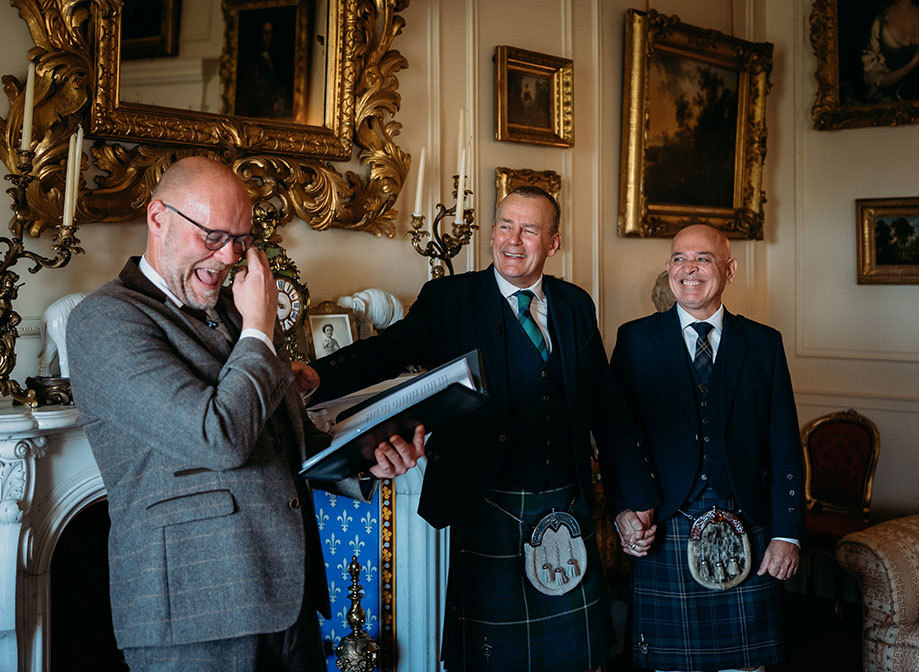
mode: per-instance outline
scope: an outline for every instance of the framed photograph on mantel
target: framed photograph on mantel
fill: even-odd
[[[497,46],[495,57],[495,140],[568,147],[572,147],[574,143],[573,112],[573,61],[508,46]]]
[[[916,46],[919,42],[919,5],[913,0],[814,0],[810,17],[810,40],[817,62],[816,74],[817,91],[812,110],[813,128],[820,130],[913,124],[919,122],[919,58]]]
[[[311,359],[316,359],[332,354],[341,348],[351,344],[357,339],[356,324],[352,311],[331,301],[324,301],[309,310],[307,321],[307,334]]]
[[[862,199],[856,200],[856,209],[858,233],[858,284],[919,284],[919,198]]]
[[[764,197],[761,187],[766,146],[765,103],[770,83],[773,44],[744,41],[718,32],[681,23],[677,16],[666,16],[654,11],[627,10],[620,171],[619,234],[623,236],[670,237],[686,223],[708,223],[733,238],[763,239]]]

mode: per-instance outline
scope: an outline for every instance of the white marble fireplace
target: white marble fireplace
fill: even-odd
[[[49,669],[50,571],[52,556],[65,527],[84,509],[105,498],[105,490],[83,430],[77,426],[74,409],[47,408],[31,413],[24,409],[0,409],[0,671],[43,672]],[[445,544],[443,534],[432,530],[416,514],[422,474],[418,469],[396,480],[395,513],[398,525],[395,537],[396,590],[395,608],[397,672],[428,672],[439,669],[437,640],[442,607]]]

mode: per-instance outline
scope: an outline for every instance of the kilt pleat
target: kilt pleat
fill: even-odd
[[[532,524],[552,509],[567,510],[578,487],[574,485],[544,493],[528,493],[521,491],[491,491],[489,498],[528,524],[526,528],[484,501],[469,504],[470,510],[462,522],[451,527],[450,562],[444,626],[443,660],[449,672],[467,671],[500,672],[578,672],[595,668],[608,657],[614,641],[610,608],[604,591],[600,561],[590,514],[583,497],[578,497],[571,512],[579,522],[587,550],[587,570],[583,580],[575,589],[561,596],[546,596],[531,585],[524,574],[523,543],[529,536]]]
[[[725,591],[710,590],[696,583],[690,573],[687,562],[687,542],[692,522],[678,512],[669,519],[659,522],[655,541],[650,554],[633,562],[632,608],[633,612],[633,659],[636,666],[649,669],[685,671],[752,667],[780,662],[784,656],[782,613],[782,583],[769,575],[757,576],[756,572],[769,542],[766,528],[755,526],[743,519],[751,545],[752,561],[751,574],[740,585]],[[710,490],[706,490],[687,512],[695,515],[711,509],[718,499]]]

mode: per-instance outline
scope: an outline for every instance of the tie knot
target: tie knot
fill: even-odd
[[[523,310],[528,309],[531,303],[535,296],[531,290],[519,290],[514,294],[517,296],[518,304],[518,309]]]
[[[713,325],[707,322],[695,322],[690,325],[697,333],[701,338],[707,338],[708,335],[713,328]]]

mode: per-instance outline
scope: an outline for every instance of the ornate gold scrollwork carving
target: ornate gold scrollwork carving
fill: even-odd
[[[92,189],[85,184],[78,197],[77,219],[84,222],[117,222],[133,219],[142,211],[159,176],[172,162],[189,155],[206,155],[231,165],[246,182],[255,203],[279,201],[280,225],[297,216],[314,229],[345,228],[393,237],[395,230],[393,205],[403,185],[411,160],[394,142],[402,126],[392,119],[400,104],[396,74],[408,64],[390,45],[405,25],[399,13],[410,0],[331,0],[341,47],[329,86],[341,104],[328,107],[326,128],[162,108],[118,101],[118,46],[121,0],[11,0],[28,26],[35,45],[28,54],[36,65],[34,182],[29,186],[28,199],[34,219],[28,232],[35,237],[61,217],[67,140],[82,118],[88,120],[88,137],[97,139],[90,150],[92,163],[101,171]],[[1,126],[0,159],[15,173],[14,146],[22,121],[22,87],[14,77],[3,76],[4,90],[10,100],[10,113]],[[357,159],[370,172],[366,177],[351,170],[340,173],[330,160],[352,158],[352,141],[358,145]],[[130,146],[104,140],[126,140]]]

